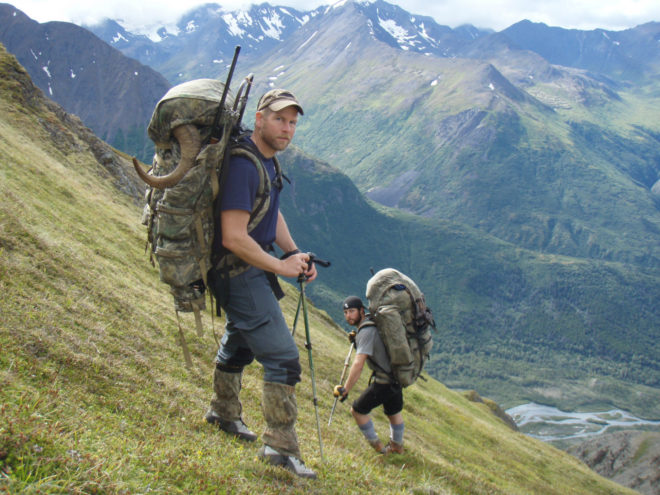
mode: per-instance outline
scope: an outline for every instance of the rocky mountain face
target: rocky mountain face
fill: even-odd
[[[11,86],[11,91],[15,94],[20,94],[20,100],[13,103],[29,112],[38,111],[51,112],[57,119],[41,119],[40,124],[55,145],[65,156],[81,151],[90,152],[107,173],[112,178],[117,189],[123,193],[136,199],[143,196],[144,186],[134,172],[132,164],[127,157],[97,137],[88,127],[83,124],[78,116],[67,112],[50,98],[45,98],[42,90],[35,85],[24,68],[18,64],[14,58],[7,54],[4,47],[0,46],[0,58],[7,62],[2,65],[1,69],[5,76],[9,76],[0,87],[0,92],[4,96],[6,92],[5,85]]]
[[[656,432],[632,431],[621,431],[619,432],[603,434],[570,448],[568,452],[584,462],[601,475],[611,479],[620,484],[631,488],[645,495],[660,495],[660,433]]]
[[[70,23],[54,22],[39,24],[8,4],[0,4],[0,40],[28,71],[36,85],[50,98],[57,102],[68,112],[76,115],[103,140],[116,147],[146,160],[153,152],[153,147],[146,135],[146,128],[155,104],[170,86],[164,77],[151,68],[127,57],[85,29]]]

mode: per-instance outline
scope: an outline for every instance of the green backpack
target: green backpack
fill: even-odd
[[[147,228],[147,247],[152,265],[158,262],[160,280],[169,286],[178,320],[179,312],[194,312],[198,336],[202,336],[201,312],[206,308],[205,299],[208,272],[214,262],[227,263],[226,259],[212,261],[211,256],[214,233],[214,204],[221,188],[227,155],[242,155],[250,159],[258,169],[260,180],[255,206],[248,228],[249,232],[261,221],[269,206],[271,183],[263,165],[252,149],[239,143],[243,131],[240,122],[252,80],[251,74],[244,80],[235,99],[222,82],[214,79],[198,79],[172,87],[156,105],[148,129],[148,135],[156,146],[152,167],[147,174],[134,159],[135,170],[147,184],[142,222]],[[180,340],[187,366],[192,364],[183,333],[179,322]],[[219,121],[215,120],[224,95],[224,104]],[[211,139],[214,127],[221,137],[218,141]],[[277,174],[281,177],[281,171],[276,161]]]
[[[424,295],[412,279],[394,269],[386,268],[374,274],[367,284],[366,295],[369,302],[369,311],[389,356],[393,378],[404,388],[414,383],[421,372],[432,348],[431,328],[436,329],[431,310],[426,305]],[[378,377],[379,371],[374,373]]]

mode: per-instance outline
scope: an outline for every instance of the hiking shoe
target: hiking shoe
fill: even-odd
[[[222,430],[242,440],[252,442],[257,439],[257,435],[248,428],[242,420],[242,419],[231,421],[224,420],[217,415],[214,411],[209,410],[205,417],[206,422],[217,426]]]
[[[375,439],[377,440],[369,440],[370,445],[380,454],[385,454],[386,452],[386,448],[383,444],[379,439]]]
[[[390,441],[385,448],[385,454],[389,454],[393,453],[398,454],[403,454],[404,450],[403,445],[390,440]]]
[[[259,450],[258,457],[272,465],[282,466],[296,475],[303,478],[316,479],[317,477],[316,473],[305,465],[303,461],[294,456],[289,456],[281,454],[270,446],[265,445]]]

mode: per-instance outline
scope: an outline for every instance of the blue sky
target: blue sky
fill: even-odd
[[[660,21],[660,0],[654,0],[431,0],[389,0],[389,2],[400,6],[411,13],[433,17],[437,23],[454,27],[469,23],[481,28],[500,30],[524,19],[564,28],[621,30],[651,21]],[[8,2],[39,22],[56,20],[90,24],[103,18],[122,19],[127,26],[137,27],[152,24],[172,24],[186,11],[197,5],[208,3],[208,0],[106,0],[102,2],[73,0],[12,0]],[[301,10],[310,10],[321,5],[332,5],[334,1],[327,2],[303,0],[270,0],[269,4],[292,7]],[[227,0],[218,3],[227,10],[246,8],[251,4],[263,1],[247,2],[240,0]]]

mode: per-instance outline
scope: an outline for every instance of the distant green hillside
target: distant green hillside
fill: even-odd
[[[175,336],[177,327],[170,298],[143,254],[144,236],[133,199],[118,193],[110,176],[94,157],[88,145],[44,103],[20,66],[0,48],[0,291],[0,409],[0,491],[11,493],[156,493],[308,493],[587,494],[616,494],[635,493],[600,477],[567,454],[509,429],[484,403],[473,402],[430,378],[406,390],[407,453],[400,457],[379,458],[362,441],[344,403],[339,405],[331,428],[325,426],[332,402],[331,391],[340,373],[348,341],[324,313],[311,309],[310,321],[323,434],[324,460],[319,456],[303,332],[295,334],[303,360],[304,378],[297,390],[300,409],[298,429],[306,462],[319,472],[319,481],[296,480],[288,472],[262,464],[255,458],[256,447],[231,440],[200,421],[209,399],[215,343],[208,332],[201,340],[186,330],[193,356],[194,368],[185,370]],[[243,399],[246,420],[259,432],[264,425],[259,409],[261,371],[255,364],[245,372]],[[296,290],[287,284],[283,308],[289,320],[295,311]],[[377,429],[384,435],[386,426],[382,416],[377,416]],[[184,318],[185,327],[192,326],[191,318]]]
[[[339,303],[349,292],[363,297],[370,270],[393,266],[411,275],[426,293],[439,327],[430,372],[444,383],[464,388],[474,388],[509,405],[527,400],[558,405],[564,408],[616,405],[647,417],[660,417],[660,335],[659,278],[629,265],[538,253],[519,248],[459,224],[424,219],[390,211],[380,211],[366,202],[347,177],[330,167],[295,151],[281,158],[293,183],[285,188],[282,207],[300,246],[332,261],[332,267],[320,270],[319,280],[309,289],[315,301],[337,321],[343,321]]]

